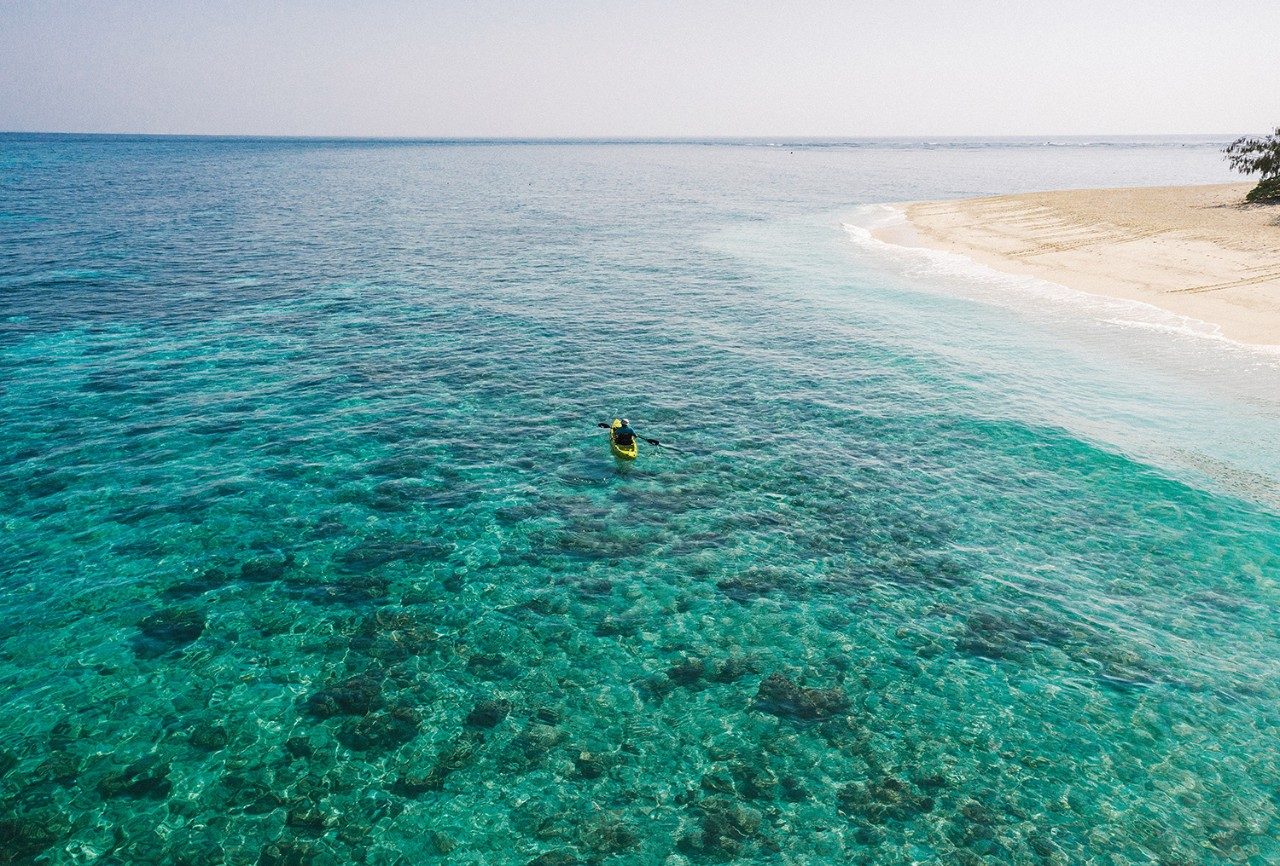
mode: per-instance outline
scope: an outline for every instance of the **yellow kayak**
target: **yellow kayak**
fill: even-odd
[[[610,445],[612,453],[617,457],[621,459],[633,460],[637,457],[638,451],[638,437],[632,441],[629,447],[624,448],[617,443],[615,439],[614,430],[622,426],[621,419],[615,418],[609,431]]]

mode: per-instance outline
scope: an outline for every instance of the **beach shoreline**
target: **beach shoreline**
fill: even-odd
[[[1174,314],[1208,323],[1227,339],[1258,346],[1280,346],[1280,207],[1242,203],[1250,183],[1187,186],[1067,190],[897,204],[906,222],[875,228],[872,236],[890,244],[931,248],[958,254],[1006,273],[1031,276],[1095,295],[1143,302]]]

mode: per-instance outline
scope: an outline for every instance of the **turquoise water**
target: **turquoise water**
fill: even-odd
[[[1105,309],[878,248],[856,233],[877,202],[1033,188],[1225,180],[1213,141],[991,142],[476,144],[58,138],[0,137],[0,493],[0,828],[8,861],[50,863],[1265,863],[1279,860],[1280,556],[1273,358],[1169,327],[1148,311]],[[594,424],[620,414],[672,446],[618,464]]]

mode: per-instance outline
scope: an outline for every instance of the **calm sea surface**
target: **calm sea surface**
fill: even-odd
[[[5,136],[0,153],[0,861],[103,864],[588,863],[1258,864],[1280,862],[1280,477],[1280,358],[1217,340],[1211,329],[1137,305],[1102,301],[872,240],[864,229],[889,215],[878,203],[1045,188],[1228,181],[1215,140],[556,143],[366,142]],[[633,465],[615,462],[596,423],[620,415],[671,449],[644,447]]]

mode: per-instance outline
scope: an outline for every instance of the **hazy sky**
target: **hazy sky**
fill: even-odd
[[[1262,131],[1280,124],[1280,0],[900,0],[676,2],[547,0],[238,2],[167,0],[0,0],[0,130],[404,136],[940,135],[965,134],[1229,133]]]

